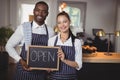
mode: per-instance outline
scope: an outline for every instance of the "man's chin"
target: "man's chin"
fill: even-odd
[[[42,22],[44,20],[42,19],[37,19],[37,22]]]

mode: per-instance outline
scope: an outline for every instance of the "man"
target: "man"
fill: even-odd
[[[34,15],[34,20],[31,22],[26,22],[22,24],[19,26],[18,27],[12,36],[11,36],[6,45],[6,50],[12,58],[16,60],[18,62],[16,68],[16,73],[15,80],[45,80],[46,74],[45,76],[46,72],[47,71],[38,70],[40,71],[34,70],[30,70],[28,66],[27,65],[26,60],[26,56],[29,44],[30,45],[35,45],[46,46],[48,42],[48,38],[53,36],[54,34],[54,32],[52,28],[48,27],[47,26],[45,23],[46,17],[47,17],[49,12],[48,11],[49,9],[48,4],[42,1],[39,2],[37,2],[33,11]],[[18,54],[16,50],[15,51],[15,47],[20,43],[23,42],[22,51],[21,49],[21,53],[19,56]]]

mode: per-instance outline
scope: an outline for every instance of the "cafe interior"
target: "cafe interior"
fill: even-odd
[[[49,7],[49,14],[46,21],[46,24],[50,25],[54,30],[57,35],[58,31],[56,27],[56,16],[59,12],[64,11],[65,11],[70,15],[71,21],[71,29],[74,35],[81,40],[82,44],[83,65],[81,69],[78,72],[77,70],[78,80],[120,80],[120,30],[120,0],[43,0],[48,3]],[[32,21],[34,16],[33,17],[33,12],[34,4],[38,1],[42,1],[40,0],[0,0],[0,51],[0,80],[13,80],[13,75],[14,77],[15,71],[16,61],[11,58],[5,50],[5,44],[7,43],[2,42],[3,40],[4,34],[1,33],[4,32],[2,28],[10,28],[14,32],[19,24],[20,24],[27,21]],[[19,55],[22,46],[20,45],[16,47]]]

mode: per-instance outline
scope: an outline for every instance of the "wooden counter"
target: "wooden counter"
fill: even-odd
[[[110,53],[113,55],[108,56],[103,54],[106,52],[95,52],[97,53],[89,54],[83,54],[83,62],[90,63],[120,63],[120,53],[112,53],[114,52]]]
[[[120,80],[120,53],[112,53],[112,55],[110,56],[104,55],[104,52],[98,52],[95,54],[90,54],[92,55],[87,54],[83,54],[83,64],[81,69],[77,72],[78,76],[78,80]]]

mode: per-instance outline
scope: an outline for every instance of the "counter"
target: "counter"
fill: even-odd
[[[77,72],[78,76],[78,80],[120,80],[120,53],[112,53],[112,55],[110,56],[104,55],[104,52],[97,52],[96,54],[92,54],[88,55],[89,54],[83,54],[83,64],[81,69]]]
[[[83,62],[92,63],[120,63],[120,53],[117,53],[113,52],[111,53],[110,51],[110,54],[113,54],[109,56],[104,54],[106,52],[95,52],[97,53],[89,54],[83,54]]]

